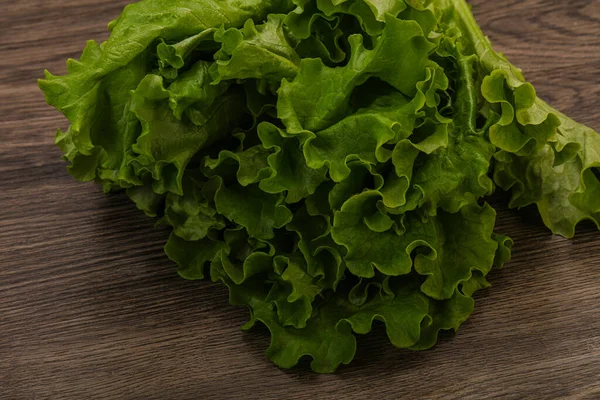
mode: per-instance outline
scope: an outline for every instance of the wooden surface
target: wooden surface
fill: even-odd
[[[585,225],[573,241],[551,236],[532,213],[500,210],[498,231],[511,235],[516,241],[513,261],[502,271],[491,274],[492,288],[478,295],[476,311],[456,336],[445,335],[437,347],[424,353],[392,349],[381,329],[360,339],[356,361],[333,375],[319,376],[308,371],[305,365],[288,372],[277,369],[263,355],[269,340],[264,328],[245,333],[238,329],[248,316],[246,310],[229,306],[223,286],[182,280],[161,250],[169,232],[157,228],[122,195],[104,196],[96,185],[76,183],[67,173],[59,151],[52,143],[55,128],[67,126],[64,119],[44,103],[35,81],[46,67],[56,74],[65,72],[64,59],[77,56],[87,38],[106,39],[105,23],[116,17],[126,0],[0,0],[0,299],[0,399],[333,399],[406,398],[599,399],[600,391],[600,233]],[[600,131],[600,0],[478,0],[472,2],[480,23],[499,49],[523,69],[542,97],[577,119]]]

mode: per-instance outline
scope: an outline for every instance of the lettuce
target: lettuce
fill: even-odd
[[[146,0],[127,6],[120,17],[109,24],[111,35],[106,43],[88,42],[79,60],[68,60],[66,76],[47,75],[38,82],[48,101],[70,120],[69,130],[56,132],[56,140],[75,179],[100,183],[106,192],[125,190],[140,210],[173,228],[165,249],[183,278],[219,280],[229,287],[231,303],[251,310],[247,330],[260,321],[273,335],[266,355],[281,368],[292,368],[302,356],[310,356],[314,372],[331,372],[354,358],[357,334],[368,334],[375,320],[383,323],[393,346],[418,350],[433,347],[441,330],[457,330],[474,309],[473,293],[489,286],[486,275],[510,260],[511,239],[494,232],[496,213],[484,200],[498,187],[511,192],[510,207],[537,206],[544,222],[554,232],[571,238],[579,221],[590,220],[600,226],[600,137],[593,130],[576,123],[541,100],[519,70],[491,48],[464,0],[222,0]]]

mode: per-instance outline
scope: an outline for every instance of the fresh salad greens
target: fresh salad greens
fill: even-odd
[[[164,249],[185,279],[213,279],[229,286],[231,304],[249,307],[251,317],[244,330],[261,321],[273,335],[266,355],[280,367],[291,368],[304,356],[311,357],[313,371],[330,372],[352,360],[356,347],[355,334],[368,334],[375,319],[383,322],[392,345],[417,350],[433,347],[441,330],[457,330],[474,309],[473,292],[489,286],[485,276],[510,258],[511,239],[494,232],[496,211],[482,200],[498,187],[511,192],[510,207],[536,205],[546,225],[555,233],[571,238],[580,220],[600,221],[600,135],[575,122],[543,102],[519,70],[491,48],[464,0],[144,0],[126,7],[119,18],[109,24],[110,38],[102,45],[90,40],[79,60],[68,60],[66,76],[47,74],[39,84],[49,102],[71,121],[68,131],[58,131],[56,139],[75,179],[100,182],[106,192],[124,189],[140,209],[174,229]]]

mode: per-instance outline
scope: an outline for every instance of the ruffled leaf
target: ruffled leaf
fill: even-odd
[[[209,183],[216,188],[214,200],[217,211],[226,218],[244,227],[250,236],[259,239],[270,239],[274,237],[274,233],[273,229],[283,227],[292,220],[292,214],[286,206],[282,204],[283,200],[283,196],[279,195],[273,195],[263,192],[255,185],[243,187],[238,184],[231,185],[227,188],[220,177],[213,177]]]
[[[414,95],[416,91],[416,83],[424,79],[427,56],[433,45],[423,36],[420,26],[413,21],[405,21],[390,19],[373,50],[365,49],[362,36],[354,35],[349,38],[351,49],[351,58],[345,67],[330,68],[325,66],[320,59],[302,59],[299,75],[291,82],[283,80],[278,99],[278,115],[290,132],[299,132],[303,130],[318,131],[326,128],[341,120],[349,112],[349,96],[355,88],[363,83],[370,77],[378,77],[408,96]]]
[[[451,298],[460,284],[470,279],[474,271],[479,271],[484,277],[490,271],[493,266],[498,244],[492,237],[495,220],[495,211],[487,204],[480,208],[476,205],[463,207],[457,214],[439,213],[435,220],[435,234],[430,236],[433,241],[428,243],[431,249],[431,253],[417,255],[414,262],[416,272],[427,277],[420,290],[431,298],[442,300]],[[409,224],[408,229],[412,229]]]
[[[271,175],[260,182],[260,188],[268,193],[276,193],[287,192],[286,202],[295,203],[314,193],[316,189],[326,178],[326,170],[322,167],[309,166],[302,153],[298,139],[289,135],[284,131],[269,123],[262,123],[258,128],[258,134],[264,147],[275,151],[268,158],[268,163],[271,168]]]
[[[192,158],[197,152],[218,140],[228,136],[242,116],[237,111],[243,107],[243,97],[239,92],[235,91],[216,98],[210,107],[187,108],[187,120],[178,120],[167,103],[171,93],[164,88],[162,76],[150,74],[145,77],[131,97],[131,108],[142,124],[142,132],[132,147],[133,151],[138,154],[134,161],[137,171],[148,171],[156,181],[154,190],[160,193],[168,191],[177,194],[182,194],[182,180],[185,169]]]
[[[156,49],[158,60],[160,74],[167,79],[172,80],[177,78],[179,70],[184,67],[186,61],[192,52],[198,48],[204,42],[212,42],[216,29],[207,29],[196,35],[192,36],[174,44],[167,44],[164,40],[160,39],[160,43],[158,44]]]
[[[251,19],[247,20],[242,29],[231,28],[227,30],[221,29],[215,34],[215,39],[222,44],[221,50],[215,54],[216,63],[212,73],[215,83],[232,79],[266,79],[278,83],[284,78],[292,79],[297,74],[300,59],[288,41],[283,26],[284,15],[271,14],[264,24],[256,26]]]

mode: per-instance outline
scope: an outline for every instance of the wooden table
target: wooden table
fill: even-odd
[[[87,38],[106,39],[105,23],[116,17],[126,0],[0,0],[0,281],[0,399],[243,399],[498,398],[507,399],[600,398],[600,233],[586,224],[573,241],[551,236],[533,213],[500,209],[498,231],[511,235],[516,241],[513,261],[490,277],[493,287],[478,295],[476,311],[456,336],[446,335],[431,351],[415,352],[393,349],[381,329],[360,339],[356,361],[333,375],[315,375],[304,366],[284,372],[270,363],[263,354],[270,338],[263,328],[245,334],[238,329],[246,319],[248,311],[230,306],[223,286],[180,279],[162,250],[168,231],[157,228],[122,195],[104,196],[96,185],[76,183],[67,173],[59,149],[52,144],[54,130],[67,124],[57,112],[46,105],[35,81],[45,67],[56,73],[65,73],[64,59],[77,56]],[[478,20],[500,50],[522,67],[541,95],[563,111],[600,131],[600,0],[480,0],[472,1]]]

